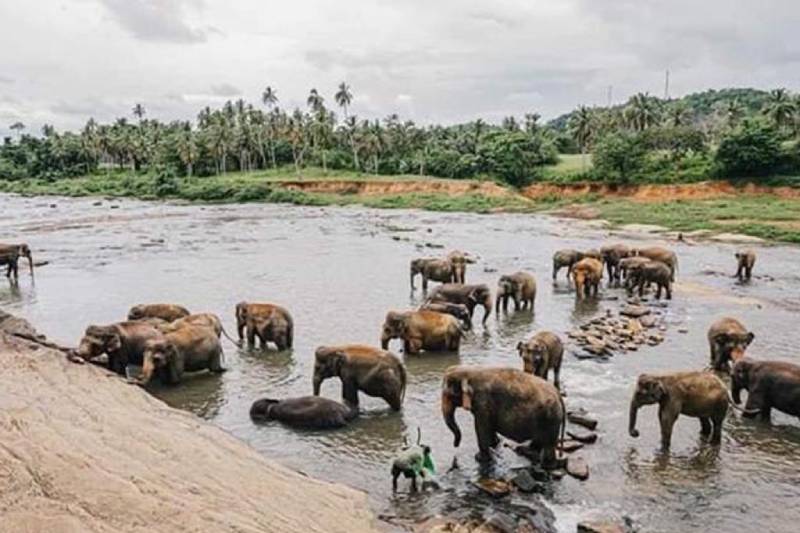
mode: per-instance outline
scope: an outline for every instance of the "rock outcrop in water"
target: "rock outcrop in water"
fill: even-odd
[[[92,365],[79,366],[72,363],[26,321],[0,311],[0,527],[3,531],[114,532],[136,531],[169,532],[335,532],[376,531],[376,526],[364,494],[344,487],[307,478],[270,461],[220,429],[188,413],[172,409],[159,400]]]

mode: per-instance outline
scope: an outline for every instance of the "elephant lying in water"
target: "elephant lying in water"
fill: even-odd
[[[149,318],[158,318],[170,322],[189,316],[190,312],[184,307],[179,305],[158,303],[160,304],[142,304],[134,306],[128,311],[128,320],[139,320]]]
[[[319,396],[321,385],[329,377],[339,377],[342,383],[342,397],[348,405],[358,407],[358,396],[359,390],[370,396],[383,398],[394,410],[400,410],[403,402],[407,380],[405,368],[402,362],[390,352],[367,346],[354,344],[338,346],[320,346],[315,352],[315,362],[313,380],[313,395]]]
[[[566,412],[559,392],[554,386],[540,378],[515,369],[502,368],[472,367],[461,365],[451,367],[446,370],[442,383],[441,409],[446,424],[454,436],[454,446],[459,447],[461,440],[461,431],[455,419],[455,411],[458,406],[473,413],[479,449],[478,459],[485,460],[491,457],[490,450],[499,444],[497,433],[519,443],[529,441],[531,449],[540,452],[543,465],[547,467],[556,466],[556,450],[560,437],[563,442],[566,419]]]
[[[0,266],[7,265],[6,277],[13,278],[16,282],[18,279],[18,262],[20,257],[25,257],[28,261],[31,276],[34,276],[34,266],[31,252],[28,244],[0,244]]]
[[[163,383],[176,384],[180,382],[185,372],[192,372],[206,370],[216,373],[220,373],[225,371],[222,365],[223,353],[219,338],[210,327],[187,324],[179,328],[164,334],[162,338],[148,340],[145,344],[144,349],[141,376],[133,382],[143,386],[148,384],[154,375],[158,374]]]
[[[722,424],[727,413],[729,404],[728,391],[724,384],[714,373],[706,371],[693,371],[659,375],[643,374],[639,376],[630,405],[629,418],[629,433],[631,437],[638,438],[639,432],[636,428],[637,412],[640,407],[651,404],[659,404],[658,414],[661,431],[661,442],[662,450],[668,450],[670,446],[673,426],[680,414],[700,418],[701,433],[706,436],[710,435],[712,444],[720,444]]]
[[[150,341],[163,339],[164,335],[160,329],[150,323],[142,321],[127,321],[104,326],[91,325],[86,329],[84,335],[79,344],[76,354],[79,358],[88,361],[105,353],[108,358],[107,366],[109,370],[121,375],[125,375],[127,365],[142,365],[145,346]]]
[[[740,404],[741,389],[748,391],[748,398],[742,414],[747,417],[752,417],[760,414],[763,420],[769,420],[772,408],[796,417],[800,417],[800,366],[791,363],[775,361],[758,361],[747,358],[743,358],[734,365],[732,375],[732,398],[735,404]]]
[[[357,416],[357,409],[326,398],[314,396],[305,396],[280,400],[266,398],[258,400],[252,404],[250,411],[251,418],[257,422],[262,421],[277,420],[291,426],[301,427],[311,429],[330,429],[343,427]]]

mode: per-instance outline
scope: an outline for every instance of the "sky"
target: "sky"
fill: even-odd
[[[283,108],[303,107],[310,88],[317,88],[331,106],[337,85],[346,80],[354,94],[352,112],[369,119],[396,113],[421,123],[454,123],[480,118],[498,122],[503,116],[537,112],[548,120],[579,105],[604,105],[611,89],[612,102],[621,102],[637,91],[663,96],[665,71],[670,70],[670,95],[676,96],[709,88],[740,87],[800,89],[800,0],[291,0],[0,0],[0,136],[7,135],[11,124],[19,120],[35,133],[47,122],[60,130],[80,128],[90,116],[102,122],[130,114],[134,103],[143,103],[149,117],[162,120],[193,119],[200,108],[240,97],[257,104],[265,86],[272,85]]]

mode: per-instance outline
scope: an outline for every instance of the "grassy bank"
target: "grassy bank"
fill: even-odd
[[[378,208],[416,208],[435,211],[451,211],[481,213],[502,212],[554,212],[608,220],[615,225],[635,223],[652,224],[679,231],[705,230],[746,234],[771,240],[800,243],[800,198],[778,196],[774,194],[722,194],[713,198],[675,200],[666,196],[661,200],[644,202],[629,198],[605,196],[595,194],[569,195],[555,193],[535,199],[526,198],[517,191],[488,181],[439,179],[416,175],[384,176],[313,169],[303,169],[299,176],[291,169],[250,173],[237,173],[205,178],[168,178],[117,172],[53,181],[36,180],[0,181],[0,191],[32,195],[96,196],[178,200],[218,203],[264,202],[303,205],[361,205]],[[561,167],[553,172],[572,172],[581,168],[584,163],[580,155],[560,163]]]

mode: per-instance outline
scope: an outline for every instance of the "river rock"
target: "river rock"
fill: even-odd
[[[589,478],[589,467],[585,460],[581,457],[570,457],[567,462],[566,470],[569,475],[579,480],[585,480]]]
[[[569,422],[582,426],[591,431],[595,430],[598,424],[597,420],[594,419],[588,416],[588,413],[583,409],[577,409],[579,410],[568,411],[567,416]]]
[[[517,487],[520,492],[527,493],[541,492],[541,487],[528,469],[523,469],[518,471],[511,481],[513,485]],[[548,476],[541,481],[549,480],[549,476]]]
[[[572,439],[579,442],[587,444],[592,444],[596,442],[598,438],[597,434],[593,432],[587,432],[572,430],[566,432],[566,434]]]
[[[657,317],[650,315],[646,315],[642,317],[639,321],[643,327],[648,328],[652,328],[656,325],[657,321]]]
[[[635,305],[629,304],[624,306],[620,313],[625,316],[637,318],[650,314],[651,310],[649,308],[639,305]]]
[[[511,493],[511,484],[505,480],[499,479],[482,478],[472,483],[479,489],[493,497],[498,498],[506,496]]]
[[[611,521],[585,521],[579,523],[577,527],[577,533],[627,533],[628,529],[622,525]]]
[[[565,440],[561,448],[562,451],[566,453],[572,453],[579,450],[584,447],[584,444],[575,440]]]

